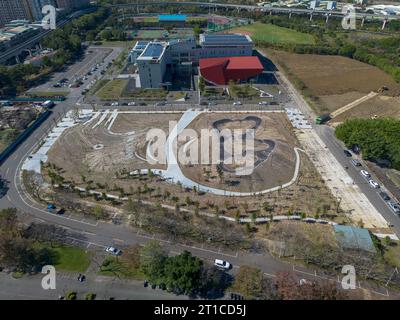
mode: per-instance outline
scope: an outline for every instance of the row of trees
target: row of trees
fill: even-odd
[[[337,138],[343,141],[348,147],[357,146],[361,148],[363,158],[374,161],[385,160],[390,161],[392,167],[400,171],[400,122],[399,120],[387,118],[388,119],[378,119],[374,120],[368,119],[353,119],[345,121],[345,122],[337,127],[335,133]]]
[[[264,277],[261,270],[250,266],[241,266],[231,288],[234,292],[239,293],[247,300],[342,300],[350,297],[345,292],[337,288],[336,283],[323,281],[315,282],[308,281],[301,284],[292,273],[286,272],[280,272],[276,274],[274,279]]]
[[[51,242],[55,233],[60,232],[57,227],[44,225],[32,224],[27,228],[20,224],[17,217],[16,209],[5,209],[0,211],[0,268],[9,268],[15,271],[24,272],[36,272],[40,271],[43,265],[51,264],[55,262],[57,258],[51,250],[45,246],[38,246],[38,242],[47,243]]]

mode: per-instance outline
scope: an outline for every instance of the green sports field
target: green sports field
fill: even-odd
[[[242,33],[247,34],[251,36],[253,40],[258,41],[265,41],[271,43],[280,43],[285,44],[289,43],[296,44],[313,44],[314,40],[313,36],[290,29],[277,26],[270,24],[265,24],[257,22],[256,23],[236,28],[230,30],[231,33]]]
[[[184,29],[173,29],[168,32],[167,30],[149,30],[143,29],[139,30],[136,32],[132,32],[132,35],[136,34],[135,38],[142,40],[164,39],[176,39],[185,38],[189,36],[193,36],[194,34],[193,30],[191,29],[186,28]]]

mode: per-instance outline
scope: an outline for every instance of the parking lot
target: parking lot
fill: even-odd
[[[49,81],[29,90],[29,93],[35,94],[46,93],[54,93],[67,94],[72,92],[77,88],[83,86],[85,89],[89,87],[102,77],[102,72],[118,55],[122,50],[122,48],[94,47],[88,47],[82,56],[79,61],[69,66],[67,66],[65,70],[61,72],[54,73]]]

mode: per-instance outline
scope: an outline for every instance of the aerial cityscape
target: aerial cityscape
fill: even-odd
[[[196,312],[185,307],[189,300],[202,306],[207,299],[220,308],[201,310],[198,314],[248,316],[247,301],[306,300],[400,300],[400,1],[361,0],[335,1],[303,0],[198,0],[194,1],[142,0],[0,0],[0,300],[163,300],[151,313],[191,318]],[[175,300],[175,310],[166,303]]]

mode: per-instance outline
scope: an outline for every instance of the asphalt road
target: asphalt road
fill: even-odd
[[[375,189],[370,186],[367,179],[360,174],[360,169],[368,170],[364,164],[362,168],[357,168],[351,164],[350,160],[356,158],[354,154],[352,158],[345,156],[344,151],[345,147],[341,142],[337,140],[334,134],[334,129],[325,125],[321,125],[319,126],[314,126],[316,131],[331,152],[343,167],[348,167],[348,174],[369,200],[385,219],[387,221],[392,224],[396,234],[400,237],[400,217],[395,214],[381,198],[381,197],[377,194],[385,189],[380,182],[382,188]],[[379,181],[370,171],[371,178],[379,183]],[[362,163],[364,162],[359,158],[357,158]]]
[[[76,292],[79,300],[83,299],[87,293],[95,293],[97,300],[108,300],[112,298],[119,300],[182,300],[188,298],[184,296],[178,296],[159,289],[153,289],[149,287],[143,288],[143,281],[130,280],[107,277],[97,276],[93,279],[89,278],[83,282],[79,282],[75,276],[64,274],[57,274],[56,279],[56,289],[52,290],[44,290],[41,285],[42,277],[45,275],[40,274],[33,276],[25,276],[20,279],[13,279],[10,274],[0,273],[0,300],[52,300],[57,299],[61,296],[65,297],[68,292]]]

